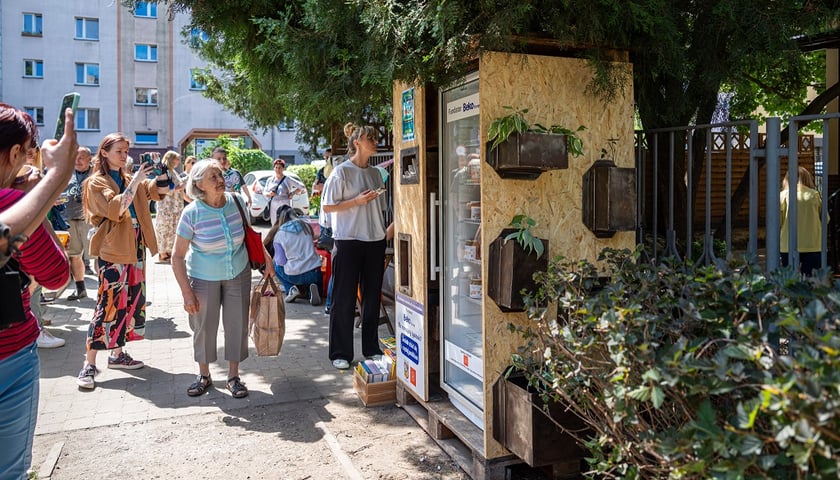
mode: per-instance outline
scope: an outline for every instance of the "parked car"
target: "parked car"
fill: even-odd
[[[270,215],[268,209],[269,199],[262,194],[262,192],[268,179],[275,175],[273,170],[258,170],[247,173],[244,177],[244,180],[251,193],[252,200],[248,208],[252,224],[259,220],[270,221]],[[308,215],[309,209],[309,197],[308,192],[294,195],[291,200],[291,206],[299,209]],[[284,174],[303,183],[298,175],[292,172],[286,171]]]

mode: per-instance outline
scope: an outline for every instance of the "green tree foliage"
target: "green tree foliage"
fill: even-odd
[[[185,37],[193,27],[209,34],[209,40],[197,44],[199,53],[216,67],[212,73],[201,77],[207,86],[206,95],[251,123],[253,127],[269,127],[293,118],[298,124],[301,140],[308,143],[313,151],[318,147],[318,139],[329,138],[347,122],[376,123],[390,119],[392,69],[387,48],[381,48],[365,30],[361,9],[342,0],[287,1],[269,0],[206,1],[200,0],[161,0],[173,10],[192,13],[192,21],[184,33]]]

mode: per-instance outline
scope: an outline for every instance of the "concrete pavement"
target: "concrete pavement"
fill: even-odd
[[[251,394],[246,399],[234,399],[225,388],[227,364],[223,359],[223,332],[219,333],[219,361],[210,366],[215,387],[202,397],[188,397],[185,390],[197,374],[197,366],[193,359],[191,333],[178,287],[169,265],[155,263],[153,257],[147,268],[147,323],[145,340],[128,344],[126,349],[133,357],[146,363],[145,368],[130,371],[102,368],[94,391],[83,391],[76,386],[76,377],[83,363],[86,331],[93,312],[94,298],[69,302],[66,298],[72,289],[45,309],[45,317],[53,323],[46,329],[68,342],[64,347],[48,350],[40,349],[41,371],[39,413],[32,467],[40,472],[38,478],[48,478],[51,464],[60,470],[63,462],[71,462],[71,456],[55,455],[57,437],[64,438],[63,451],[81,447],[72,444],[75,437],[83,438],[85,429],[150,424],[162,420],[161,425],[189,424],[206,415],[248,415],[263,410],[295,411],[314,404],[325,410],[333,403],[351,411],[369,410],[367,433],[373,438],[387,438],[387,432],[376,432],[398,424],[410,431],[415,441],[421,441],[426,457],[435,458],[450,475],[433,478],[461,478],[461,473],[404,411],[396,407],[364,408],[353,390],[351,370],[341,372],[333,368],[327,356],[328,317],[321,306],[313,307],[303,300],[287,305],[286,334],[281,356],[275,357],[256,357],[251,347],[251,356],[240,365],[240,373]],[[341,442],[330,442],[330,429],[336,415],[324,415],[317,431],[318,447],[335,461],[346,478],[386,478],[381,471],[369,474],[353,462],[360,461],[342,451]],[[96,278],[89,275],[86,280],[89,295],[95,298]],[[403,467],[392,478],[426,478],[414,475]],[[169,478],[163,471],[153,475],[128,475],[124,478]],[[356,334],[357,361],[362,357],[358,328]],[[106,353],[101,352],[97,362],[100,367],[107,365]],[[334,478],[335,472],[323,477],[317,474],[298,478]],[[388,332],[383,325],[379,334],[384,335]],[[203,478],[218,478],[202,472]],[[260,429],[271,432],[271,425]],[[64,471],[73,471],[68,463]]]

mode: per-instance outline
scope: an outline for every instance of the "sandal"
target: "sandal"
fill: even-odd
[[[196,381],[188,387],[187,392],[189,396],[199,396],[204,394],[213,384],[210,374],[206,376],[198,375]]]
[[[234,398],[242,398],[248,396],[248,390],[242,382],[241,383],[240,377],[237,376],[232,378],[228,379],[227,388],[231,393]]]

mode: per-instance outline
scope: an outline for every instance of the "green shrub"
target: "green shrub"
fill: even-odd
[[[531,322],[526,327],[511,327],[523,335],[526,343],[514,357],[514,364],[527,372],[531,385],[539,390],[543,399],[561,401],[585,421],[593,434],[581,439],[590,450],[590,475],[600,478],[834,478],[840,476],[840,340],[837,334],[840,302],[840,285],[825,278],[803,280],[787,268],[765,275],[756,265],[719,263],[709,267],[676,263],[656,266],[638,262],[640,252],[606,250],[601,254],[608,271],[599,271],[588,261],[572,262],[560,258],[550,263],[548,271],[536,274],[538,289],[525,297]],[[782,348],[777,348],[769,332],[774,324],[780,328]],[[605,273],[611,281],[598,283]]]
[[[311,193],[312,189],[312,185],[314,184],[316,177],[317,168],[310,164],[303,164],[297,165],[289,165],[288,170],[298,175],[301,179],[304,184],[307,188],[307,191]]]
[[[245,174],[252,171],[259,170],[268,170],[272,169],[272,158],[260,149],[236,149],[235,152],[228,154],[232,167]]]

